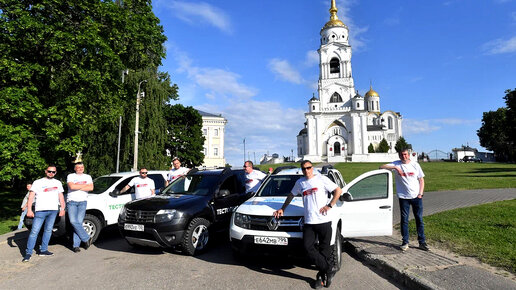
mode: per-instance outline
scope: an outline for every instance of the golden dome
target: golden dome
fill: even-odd
[[[331,27],[347,27],[342,21],[338,19],[337,13],[338,9],[336,7],[335,0],[332,0],[331,5],[331,7],[329,11],[331,16],[330,17],[330,21],[327,22],[322,29],[325,29]]]
[[[365,95],[365,97],[379,97],[379,94],[375,91],[372,89],[372,85],[371,84],[370,89]]]

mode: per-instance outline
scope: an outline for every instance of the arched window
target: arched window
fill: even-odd
[[[334,146],[333,150],[334,148],[334,154],[336,155],[340,155],[341,153],[341,146],[339,142],[335,142],[333,148]]]
[[[389,116],[388,119],[388,129],[393,129],[393,118]]]
[[[330,101],[330,103],[337,103],[342,102],[342,99],[340,95],[336,92],[331,96]]]
[[[312,108],[312,110],[315,110],[315,105],[313,105]]]
[[[330,61],[330,73],[339,73],[340,71],[340,62],[338,58],[332,58]]]

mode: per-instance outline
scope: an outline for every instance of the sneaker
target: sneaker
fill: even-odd
[[[326,278],[325,285],[323,285],[327,288],[331,286],[333,279],[334,278],[337,271],[333,269],[326,273]]]
[[[323,287],[325,283],[324,282],[324,274],[322,272],[318,272],[316,276],[316,280],[314,281],[313,288],[315,289],[319,289]]]
[[[77,253],[81,251],[79,247],[74,247],[73,250],[73,252]]]
[[[409,247],[409,244],[407,243],[403,244],[400,246],[400,248],[402,251],[406,251]]]
[[[424,251],[430,251],[430,249],[426,243],[420,243],[419,245],[419,249],[423,250]]]
[[[50,253],[47,249],[47,251],[41,252],[40,251],[39,256],[51,256],[55,255],[51,252]]]
[[[92,242],[92,237],[90,237],[88,241],[84,243],[83,249],[84,248],[86,250],[91,246]]]
[[[23,259],[22,262],[29,262],[29,261],[31,257],[31,255],[30,254],[26,254]]]

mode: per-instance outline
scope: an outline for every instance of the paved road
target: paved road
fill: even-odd
[[[226,235],[218,235],[219,240],[208,253],[195,257],[185,256],[175,252],[150,249],[136,250],[129,246],[119,235],[115,228],[103,233],[99,240],[88,250],[76,254],[61,244],[50,245],[50,250],[56,254],[52,257],[41,257],[34,255],[29,263],[21,263],[22,256],[20,252],[25,246],[26,242],[25,238],[0,243],[0,289],[48,289],[90,289],[94,288],[117,289],[166,289],[289,289],[293,288],[308,289],[317,271],[303,259],[281,256],[265,258],[257,258],[245,263],[234,261]],[[346,266],[338,272],[332,289],[401,289],[400,285],[385,278],[375,269],[365,265],[346,254],[342,254]]]

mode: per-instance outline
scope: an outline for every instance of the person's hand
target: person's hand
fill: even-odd
[[[59,212],[59,215],[60,217],[65,215],[65,209],[63,208],[61,208]]]
[[[424,195],[420,193],[417,197],[418,198],[420,198],[420,200],[423,196]]]
[[[280,210],[276,210],[273,214],[275,218],[279,218],[279,217],[283,216],[284,212],[283,209],[278,209]]]
[[[324,215],[328,214],[327,213],[331,208],[328,206],[326,205],[320,209],[320,214]]]
[[[29,217],[33,218],[34,216],[34,214],[32,210],[28,210],[27,214],[25,215],[28,217]]]
[[[395,167],[397,171],[400,176],[405,176],[405,174],[400,167]]]

